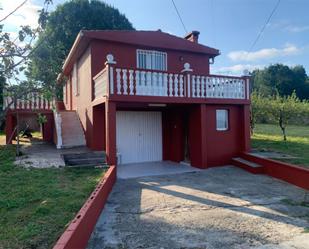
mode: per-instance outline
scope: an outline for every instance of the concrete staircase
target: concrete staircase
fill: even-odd
[[[251,161],[247,158],[246,159],[241,157],[235,157],[237,158],[232,158],[232,164],[245,170],[251,172],[249,173],[258,174],[263,174],[264,172],[264,167],[261,165]]]
[[[106,163],[106,159],[105,152],[101,151],[92,151],[94,152],[78,153],[66,154],[62,155],[64,160],[67,167],[103,167],[107,166]]]
[[[86,142],[84,132],[78,116],[76,112],[74,111],[61,111],[60,110],[59,115],[61,119],[61,135],[62,141],[61,148],[68,148],[80,146],[85,146]]]

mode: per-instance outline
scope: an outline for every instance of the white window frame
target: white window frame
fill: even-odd
[[[167,54],[168,53],[159,51],[151,50],[147,50],[137,49],[136,52],[136,62],[137,68],[142,69],[146,69],[163,71],[167,71]]]
[[[73,91],[76,97],[77,96],[79,95],[79,83],[78,78],[77,63],[75,63],[73,68],[72,79],[73,87]]]
[[[229,111],[226,109],[217,109],[216,112],[216,130],[219,131],[225,131],[229,129]]]
[[[63,95],[64,103],[67,104],[67,82],[65,82],[65,84],[63,86]]]

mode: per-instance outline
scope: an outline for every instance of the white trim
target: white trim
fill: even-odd
[[[61,114],[56,112],[55,110],[54,112],[54,116],[55,124],[57,139],[57,146],[56,144],[57,149],[61,149],[63,145],[62,138],[62,131],[61,126],[62,128],[62,123]]]
[[[229,129],[229,113],[227,109],[217,109],[216,112],[216,130],[219,131],[225,131]],[[220,118],[224,118],[224,120],[220,120]],[[224,127],[220,126],[223,124]]]

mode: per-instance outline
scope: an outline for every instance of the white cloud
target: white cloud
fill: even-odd
[[[268,27],[276,30],[286,31],[292,33],[297,33],[309,31],[309,25],[296,25],[291,23],[291,21],[287,20],[278,20],[280,21],[273,22],[269,24],[268,23]]]
[[[286,30],[293,33],[298,33],[302,32],[309,31],[309,25],[305,26],[304,26],[289,25],[284,29]]]
[[[242,75],[245,70],[252,71],[256,69],[261,69],[265,67],[265,65],[244,64],[243,64],[238,64],[230,66],[216,68],[216,67],[211,68],[211,70],[214,74],[233,75]]]
[[[18,26],[25,25],[29,25],[34,28],[37,27],[38,23],[37,24],[39,14],[38,13],[38,9],[39,11],[42,7],[36,4],[35,4],[33,0],[28,0],[25,4],[10,16],[3,22],[5,26],[9,26],[14,28],[16,29],[20,27]],[[10,0],[2,0],[1,3],[0,18],[4,17],[11,12],[24,1],[22,0],[18,0],[14,1]]]
[[[286,56],[295,55],[297,54],[302,50],[296,46],[292,44],[286,44],[286,46],[281,49],[275,48],[266,48],[256,51],[252,52],[244,51],[246,50],[233,51],[229,53],[228,52],[228,57],[233,61],[255,61],[265,59],[270,59],[270,58]]]

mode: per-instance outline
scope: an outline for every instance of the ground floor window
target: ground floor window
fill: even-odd
[[[229,130],[228,129],[228,110],[219,109],[217,110],[216,111],[216,130],[221,131]]]

